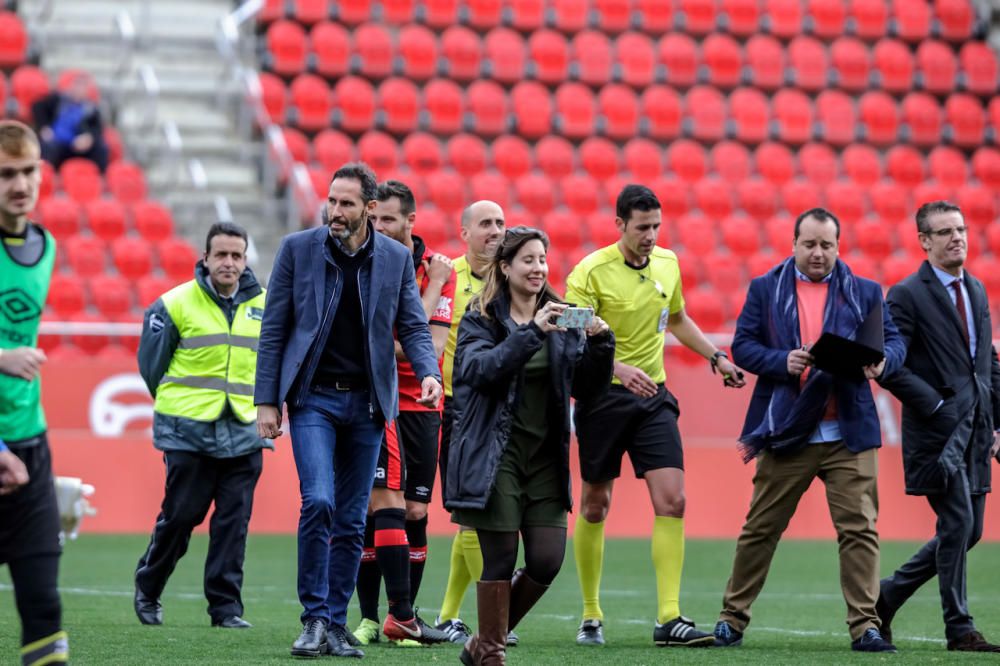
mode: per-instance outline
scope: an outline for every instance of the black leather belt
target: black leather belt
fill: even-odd
[[[342,392],[363,391],[368,390],[369,386],[368,382],[363,379],[341,379],[330,382],[326,382],[322,384],[315,384],[312,390],[331,392],[335,391]]]

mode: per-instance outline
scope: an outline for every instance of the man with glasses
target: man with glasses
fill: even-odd
[[[938,577],[948,650],[1000,653],[1000,645],[990,644],[976,628],[968,611],[966,586],[967,552],[982,536],[986,494],[990,491],[991,461],[1000,448],[1000,436],[995,431],[1000,425],[1000,366],[991,338],[993,330],[986,291],[982,283],[964,268],[968,250],[968,229],[960,208],[944,200],[923,204],[916,214],[917,235],[928,258],[916,272],[891,289],[886,299],[909,352],[903,369],[883,383],[902,403],[903,461],[907,494],[924,495],[937,516],[936,535],[890,576],[882,580],[876,609],[881,619],[883,634],[888,638],[893,617],[910,596],[934,576]]]

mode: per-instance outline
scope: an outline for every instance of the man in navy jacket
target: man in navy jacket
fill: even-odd
[[[868,379],[893,375],[906,357],[903,342],[887,313],[879,284],[853,275],[845,263],[837,259],[840,224],[834,215],[823,209],[812,209],[800,215],[795,224],[792,256],[752,282],[746,302],[739,318],[732,348],[735,363],[758,376],[740,440],[746,461],[758,457],[751,504],[737,546],[732,575],[727,585],[715,633],[717,646],[738,646],[751,617],[750,607],[762,588],[778,542],[805,491],[817,477],[824,481],[830,513],[838,534],[842,590],[848,609],[848,623],[854,651],[895,652],[895,648],[881,637],[875,607],[879,587],[879,546],[877,530],[877,448],[882,444],[879,421]],[[885,358],[877,365],[863,367],[864,380],[818,370],[808,349],[826,331],[853,340],[862,321],[874,310],[882,313]]]
[[[254,400],[258,408],[258,427],[261,437],[274,438],[281,434],[281,405],[287,402],[293,448],[302,499],[298,533],[298,594],[302,607],[303,631],[291,648],[294,656],[363,656],[351,644],[346,629],[346,609],[354,587],[363,546],[365,516],[385,422],[395,419],[399,407],[393,330],[421,383],[421,404],[436,405],[441,397],[440,374],[409,251],[401,244],[373,231],[369,217],[376,204],[376,178],[365,164],[347,164],[334,173],[324,211],[326,226],[289,235],[281,244],[272,271],[260,338]],[[414,623],[414,638],[419,638],[419,626]]]

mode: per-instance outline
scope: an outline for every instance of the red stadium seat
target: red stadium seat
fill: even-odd
[[[657,48],[659,62],[666,66],[666,78],[668,83],[674,87],[685,88],[689,87],[697,81],[697,77],[699,61],[699,50],[697,45],[691,37],[682,33],[674,32],[666,35],[659,40]]]
[[[577,0],[550,0],[549,5],[552,18],[555,28],[565,33],[575,33],[587,27],[589,8],[589,2],[581,2]]]
[[[152,245],[143,238],[133,237],[120,237],[111,244],[112,256],[115,266],[124,277],[130,280],[136,280],[150,273],[153,266]],[[194,262],[190,262],[188,274],[193,275]]]
[[[299,162],[306,163],[310,161],[310,143],[308,137],[300,131],[290,127],[284,127],[282,130],[282,136],[286,146],[293,160]],[[111,169],[110,166],[107,173],[109,188],[114,193],[114,187],[111,176]],[[143,185],[143,195],[145,192],[144,183]]]
[[[120,318],[128,314],[132,308],[131,288],[129,282],[124,278],[119,276],[102,275],[89,279],[89,290],[92,301],[101,315],[112,320]]]
[[[818,184],[824,185],[833,181],[837,175],[837,156],[829,146],[819,143],[809,143],[799,149],[797,161],[802,171],[809,179]]]
[[[487,148],[482,139],[477,136],[469,134],[456,134],[449,139],[446,146],[446,152],[449,164],[462,176],[468,178],[484,170],[487,164]]]
[[[82,282],[78,277],[57,272],[52,275],[46,304],[51,307],[57,317],[66,320],[72,320],[84,312],[86,305],[86,297]]]
[[[533,216],[541,216],[553,209],[556,204],[556,198],[552,182],[543,175],[533,172],[524,175],[516,180],[514,186],[516,198],[523,208]]]
[[[586,226],[592,243],[598,247],[604,247],[612,244],[618,241],[620,234],[615,224],[615,214],[613,210],[600,210],[588,216],[585,221]]]
[[[957,60],[954,53],[948,45],[942,42],[933,40],[926,40],[919,45],[916,52],[916,58],[919,74],[918,80],[922,83],[923,89],[933,93],[942,94],[949,93],[955,88],[958,70]]]
[[[824,39],[832,39],[843,34],[847,15],[847,11],[844,0],[809,0],[808,4],[809,10],[809,16],[812,26],[812,33]]]
[[[72,199],[82,204],[100,197],[103,190],[103,183],[100,172],[94,162],[84,158],[72,158],[63,162],[59,170],[60,179],[64,190]]]
[[[923,41],[929,36],[931,27],[931,14],[930,3],[925,0],[893,0],[893,14],[896,20],[897,35],[905,41],[913,43]]]
[[[472,0],[469,2],[465,3],[466,19],[469,25],[476,29],[482,30],[489,29],[498,26],[501,22],[501,17],[503,6],[502,0]]]
[[[815,124],[814,112],[812,102],[808,96],[801,91],[789,88],[780,90],[773,98],[771,104],[772,113],[776,121],[778,137],[783,143],[797,145],[805,143],[814,138]]]
[[[735,135],[737,140],[749,144],[758,144],[767,139],[769,134],[769,106],[768,99],[758,90],[751,88],[739,88],[730,94],[729,103],[730,114],[735,124]]]
[[[777,186],[782,186],[793,178],[796,172],[795,159],[788,147],[781,143],[773,142],[767,142],[761,144],[756,150],[754,156],[757,171],[769,182]]]
[[[914,80],[915,64],[914,56],[910,49],[900,41],[892,39],[882,39],[875,46],[873,50],[873,62],[875,69],[878,73],[880,86],[886,91],[896,93],[906,92],[912,89]]]
[[[545,17],[546,5],[545,0],[509,0],[510,18],[511,25],[514,29],[525,32],[529,32],[541,28],[545,23]]]
[[[173,219],[169,209],[156,201],[142,201],[132,206],[133,225],[140,236],[151,242],[161,242],[172,236],[174,231]]]
[[[307,25],[311,25],[328,18],[330,14],[326,0],[292,0],[294,18],[297,22]],[[338,20],[344,23],[356,23],[367,18],[367,11],[357,18],[351,10],[355,6],[361,4],[368,5],[370,0],[350,0],[346,2],[335,3],[338,7],[337,16]],[[369,9],[364,6],[364,10]]]
[[[458,173],[449,169],[443,169],[428,175],[427,179],[429,199],[441,212],[447,215],[456,215],[469,203],[465,187],[466,179]]]
[[[957,193],[957,203],[962,210],[964,216],[974,227],[983,228],[995,223],[1000,215],[997,204],[997,192],[987,187],[970,183],[958,188]]]
[[[940,183],[951,188],[956,188],[964,184],[967,180],[968,164],[963,154],[954,148],[946,146],[938,146],[932,150],[928,156],[928,161],[931,177]]]
[[[415,173],[422,176],[428,176],[443,167],[444,159],[440,143],[436,138],[428,134],[419,132],[408,135],[402,143],[402,151],[405,164]]]
[[[360,75],[370,79],[379,79],[391,75],[393,69],[394,51],[392,37],[385,26],[374,23],[365,23],[354,30],[354,48],[360,62]]]
[[[25,26],[17,14],[7,11],[0,11],[0,67],[7,68],[15,67],[25,62],[28,54],[29,36]]]
[[[998,82],[998,66],[996,53],[985,43],[976,41],[969,41],[961,47],[959,54],[959,60],[966,90],[979,95],[990,96],[997,94]]]
[[[690,140],[682,139],[672,143],[667,152],[667,158],[670,170],[684,181],[691,183],[699,181],[707,173],[707,159],[704,148],[699,144]]]
[[[382,0],[381,4],[383,13],[382,19],[388,23],[399,24],[408,24],[414,19],[416,0]]]
[[[914,191],[914,202],[917,207],[927,202],[942,200],[951,200],[954,196],[954,187],[940,183],[934,180],[928,180],[917,187]]]
[[[753,86],[768,91],[776,90],[782,86],[785,80],[785,53],[780,43],[772,37],[765,35],[756,35],[747,40],[745,48],[746,58],[750,79]]]
[[[122,236],[125,232],[125,211],[122,205],[114,199],[96,199],[86,203],[84,207],[89,227],[94,234],[105,241],[111,241]]]
[[[676,226],[678,237],[686,252],[698,257],[708,255],[718,247],[715,225],[712,220],[700,212],[693,211],[680,219]]]
[[[313,26],[310,32],[310,41],[315,57],[315,71],[326,78],[334,79],[347,75],[350,70],[353,39],[342,25],[328,21],[322,21]]]
[[[434,28],[442,29],[454,24],[457,22],[458,7],[459,3],[458,0],[424,0],[423,4],[424,8],[424,21],[430,26]]]
[[[992,147],[982,147],[977,149],[972,159],[973,171],[977,179],[983,184],[996,190],[1000,190],[1000,150]]]
[[[59,241],[78,233],[80,229],[80,220],[81,212],[80,205],[70,198],[62,196],[53,196],[41,201],[38,205],[38,213],[40,217],[40,221],[51,234]]]
[[[830,48],[832,65],[837,74],[837,85],[844,89],[852,91],[860,91],[868,88],[871,65],[871,61],[868,49],[861,41],[848,37],[841,37],[834,41]]]
[[[321,6],[329,4],[335,9],[337,19],[341,22],[352,25],[356,25],[366,20],[368,20],[372,13],[372,0],[339,0],[335,3],[328,3],[323,0],[309,0],[310,4],[315,4]],[[302,2],[302,0],[294,0],[297,2]]]
[[[781,196],[785,210],[795,216],[809,209],[823,205],[824,201],[823,194],[816,184],[804,178],[797,178],[788,182],[782,187]],[[791,234],[787,236],[790,242]]]
[[[702,44],[702,57],[708,71],[708,82],[714,86],[726,89],[735,87],[740,83],[743,65],[741,46],[732,38],[723,34],[715,33],[707,37]]]
[[[359,77],[349,76],[339,80],[333,89],[338,109],[339,128],[349,133],[355,133],[369,130],[374,124],[374,119],[376,104],[374,89],[369,81]],[[324,129],[329,123],[320,124],[316,129]],[[317,121],[319,117],[319,108],[317,114]]]
[[[887,32],[889,13],[888,4],[883,0],[851,0],[849,4],[849,15],[853,19],[855,34],[862,39],[873,40],[883,37]]]
[[[8,95],[8,85],[6,77],[1,71],[0,74],[0,110],[2,110],[3,115],[6,115]]]
[[[449,78],[462,82],[474,80],[480,76],[482,55],[479,37],[473,31],[461,26],[451,26],[441,34],[441,53],[447,66],[447,74]],[[488,36],[486,44],[489,51],[490,38]],[[492,57],[494,64],[496,57]]]
[[[987,245],[994,256],[1000,255],[1000,225],[990,225],[985,231]]]
[[[660,178],[653,183],[651,187],[661,203],[664,220],[676,220],[691,211],[691,200],[690,185],[672,175],[668,175]]]
[[[534,152],[535,156],[534,160],[545,175],[552,179],[557,180],[566,176],[573,172],[574,167],[575,153],[573,145],[562,136],[554,135],[548,135],[536,143]]]
[[[617,175],[621,170],[620,157],[617,147],[608,140],[597,137],[592,137],[585,140],[580,146],[578,152],[580,162],[586,172],[599,181],[606,181]]]
[[[846,224],[852,224],[858,222],[863,216],[868,208],[863,188],[846,179],[839,179],[828,184],[825,193],[825,199],[828,207]]]
[[[725,26],[729,33],[745,38],[754,35],[758,30],[760,15],[760,9],[758,0],[721,0],[721,11],[725,18]]]
[[[943,129],[943,113],[935,98],[926,93],[918,92],[912,92],[903,99],[901,105],[903,121],[908,130],[909,141],[919,146],[929,146],[936,145],[940,142]]]
[[[17,104],[19,117],[29,121],[31,117],[31,108],[33,103],[50,93],[51,87],[47,74],[37,67],[30,65],[20,65],[10,76],[10,92]]]
[[[471,177],[470,186],[470,197],[472,201],[484,200],[493,200],[505,210],[509,209],[510,203],[509,180],[496,171],[488,170]]]
[[[1000,260],[995,256],[979,256],[970,262],[970,268],[971,272],[981,279],[985,286],[990,300],[995,303],[1000,295]]]
[[[644,88],[654,82],[656,65],[656,55],[653,43],[646,35],[636,32],[628,32],[618,37],[615,44],[616,62],[621,66],[621,80],[626,84],[636,88]]]
[[[269,118],[273,121],[280,124],[284,123],[287,110],[287,89],[281,79],[274,75],[266,72],[259,72],[258,78],[261,90],[262,103]]]
[[[693,190],[694,197],[697,208],[709,218],[715,220],[721,219],[731,214],[734,209],[733,192],[731,186],[719,177],[713,175],[705,178],[694,185]]]
[[[914,262],[912,257],[904,255],[895,255],[886,258],[881,263],[883,284],[888,287],[897,284],[914,272],[915,272],[919,265]]]
[[[550,282],[556,282],[551,268],[557,265],[561,266],[563,262],[557,261],[558,256],[577,248],[583,243],[583,226],[578,216],[567,210],[545,212],[540,225],[548,235],[553,246],[557,251],[550,250],[548,254],[548,261],[550,265]],[[564,279],[566,275],[559,275],[559,283]]]
[[[762,178],[754,177],[741,182],[737,189],[739,203],[739,207],[759,223],[767,220],[775,215],[778,209],[778,200],[777,193],[773,185]]]
[[[55,171],[50,163],[43,160],[39,162],[41,181],[39,191],[39,201],[43,201],[52,196],[56,190],[56,183],[57,179]]]
[[[895,241],[892,231],[892,226],[879,219],[868,218],[858,223],[857,232],[858,247],[866,256],[875,261],[881,262],[891,255],[895,247]]]
[[[1000,96],[994,96],[990,101],[988,105],[988,113],[990,121],[990,124],[994,133],[994,137],[1000,137]]]
[[[716,0],[679,0],[679,14],[682,21],[679,26],[687,33],[697,35],[705,35],[713,31],[716,21]]]
[[[893,99],[886,93],[879,91],[869,91],[862,96],[859,103],[859,116],[865,131],[865,140],[870,143],[884,146],[896,142],[899,126],[899,112]]]
[[[780,262],[783,256],[769,248],[767,248],[747,258],[746,262],[747,272],[750,279],[764,275]],[[736,310],[734,314],[738,314],[740,310]]]
[[[527,48],[522,37],[512,30],[505,28],[498,28],[491,31],[485,38],[485,49],[486,57],[489,61],[490,75],[499,82],[506,84],[514,84],[522,80],[525,76],[528,61]]]
[[[612,48],[610,40],[605,34],[592,30],[585,30],[574,36],[570,44],[573,63],[570,65],[570,70],[578,80],[589,85],[600,86],[610,81],[612,70],[615,60],[612,54]]]
[[[825,90],[816,98],[816,108],[817,118],[822,127],[822,134],[825,141],[834,145],[844,145],[854,141],[857,122],[854,103],[851,97],[839,91],[833,90]]]
[[[308,167],[308,175],[316,196],[320,201],[325,200],[328,194],[329,183],[330,179],[329,173],[321,169],[312,167]],[[309,213],[303,213],[303,221],[313,219]]]
[[[807,208],[791,210],[792,215],[780,215],[768,220],[764,228],[768,246],[780,257],[784,257],[792,247],[794,234],[794,217],[818,204],[810,203]]]
[[[940,22],[942,37],[950,41],[960,42],[968,39],[971,35],[975,17],[974,5],[968,0],[935,0],[935,13]]]
[[[291,100],[296,112],[296,125],[306,131],[316,131],[329,126],[331,109],[330,90],[323,78],[310,74],[301,74],[293,81],[290,87]],[[358,130],[369,122],[358,121],[348,122],[349,117],[347,103],[360,106],[361,100],[357,97],[350,96],[357,90],[371,88],[365,80],[350,77],[343,79],[338,85],[338,100],[342,100],[341,108],[344,114],[340,126]],[[368,117],[370,118],[374,110],[374,101]],[[348,85],[353,81],[357,84],[353,86]],[[346,92],[349,87],[352,93]]]
[[[415,227],[416,232],[429,248],[435,251],[440,251],[452,239],[449,230],[449,225],[444,214],[433,206],[420,206]]]
[[[292,77],[305,71],[308,50],[306,33],[302,25],[294,21],[282,19],[274,22],[268,28],[266,34],[267,49],[270,56],[270,69],[279,75]]]
[[[612,83],[603,87],[598,94],[599,111],[604,121],[604,135],[617,139],[627,139],[637,134],[640,119],[639,100],[635,92],[631,87],[621,84]]]
[[[151,275],[147,275],[139,279],[136,284],[136,302],[139,307],[143,309],[147,308],[165,293],[176,285],[174,281],[168,278]]]
[[[533,33],[528,41],[528,48],[530,59],[534,69],[534,78],[544,83],[551,84],[556,84],[566,80],[569,61],[569,46],[564,36],[556,31],[543,29]]]
[[[624,172],[618,172],[599,182],[599,187],[603,190],[604,198],[607,202],[609,207],[613,207],[619,195],[626,185],[630,184],[630,180]]]
[[[746,279],[742,265],[742,258],[734,253],[717,250],[701,258],[708,284],[712,286],[717,294],[727,294],[746,288]],[[734,218],[740,218],[737,214]],[[719,330],[716,328],[708,330]],[[723,223],[732,221],[728,220]]]
[[[693,253],[682,250],[674,249],[678,256],[680,276],[685,293],[690,293],[697,285],[701,284],[701,263],[700,258]]]
[[[576,172],[561,179],[560,188],[564,204],[576,215],[585,216],[592,214],[601,207],[600,187],[596,180],[584,172]]]
[[[661,0],[635,0],[635,9],[639,17],[643,30],[650,34],[661,34],[671,28],[674,20],[672,3]]]
[[[882,222],[894,224],[905,220],[911,213],[908,194],[907,190],[902,186],[890,180],[882,180],[869,188],[872,209]]]
[[[470,85],[467,92],[468,105],[472,120],[472,131],[481,136],[488,137],[503,133],[507,129],[508,111],[508,104],[507,97],[503,89],[493,81],[483,80],[477,80]]]
[[[683,115],[681,98],[675,90],[666,86],[654,85],[645,89],[640,99],[641,118],[640,122],[646,126],[648,136],[654,139],[665,140],[671,140],[680,136],[682,119]]]
[[[326,170],[332,173],[341,166],[355,158],[355,150],[354,141],[344,134],[336,130],[326,129],[314,136],[312,148],[317,162]]]
[[[455,83],[446,79],[435,79],[425,86],[423,94],[423,105],[429,113],[428,130],[434,133],[448,135],[461,131],[464,119],[464,98],[462,89]]]
[[[772,35],[782,39],[790,39],[801,33],[803,20],[802,11],[802,5],[799,0],[764,0],[763,5],[764,24]]]
[[[395,170],[400,164],[400,148],[392,137],[382,132],[372,130],[362,135],[358,141],[357,148],[360,159],[371,167],[378,174]],[[414,159],[421,159],[433,163],[426,170],[439,167],[440,163],[438,146],[436,141],[429,141],[430,147],[426,152],[431,152],[437,157],[433,159],[424,155]],[[417,135],[417,145],[423,145],[420,138],[427,139],[426,135]],[[332,173],[345,163],[342,162],[328,171]],[[417,149],[410,148],[413,153],[417,153]]]
[[[596,13],[597,25],[602,32],[609,33],[618,33],[628,29],[631,21],[631,0],[594,0],[594,9]]]
[[[922,154],[911,146],[899,145],[890,149],[886,155],[886,172],[897,184],[911,189],[915,188],[926,179],[926,170]]]
[[[265,0],[259,14],[256,17],[259,23],[265,25],[282,18],[285,16],[285,7],[286,3],[282,0]]]
[[[552,102],[547,88],[536,81],[523,81],[514,86],[510,96],[518,133],[526,138],[537,138],[549,133],[552,127],[552,117],[553,113]]]
[[[724,137],[727,114],[726,100],[717,89],[706,86],[697,86],[689,90],[685,98],[685,115],[691,118],[693,126],[692,135],[695,139],[703,141],[718,141]]]
[[[791,41],[788,47],[788,59],[789,67],[792,72],[795,86],[804,90],[812,92],[823,90],[827,86],[828,74],[830,70],[829,58],[826,49],[821,42],[811,37],[800,35]]]
[[[952,141],[959,146],[971,148],[984,144],[984,132],[987,122],[986,114],[979,100],[970,94],[956,93],[949,96],[945,103],[945,114],[952,131]]]
[[[533,167],[533,160],[531,148],[524,140],[517,136],[506,135],[498,138],[493,142],[492,151],[494,166],[506,177],[513,180],[529,172]]]
[[[159,244],[157,253],[160,265],[167,277],[179,282],[189,280],[193,274],[194,267],[199,257],[194,248],[184,240],[177,238],[172,238]]]
[[[421,81],[432,78],[437,71],[438,61],[439,56],[437,38],[431,31],[420,25],[413,24],[403,27],[400,31],[398,37],[398,48],[402,63],[402,75],[409,79]]]
[[[103,273],[105,268],[106,244],[100,239],[95,236],[87,236],[75,235],[65,240],[60,246],[65,250],[69,265],[75,274],[82,277],[91,277]]]
[[[414,83],[401,77],[396,77],[383,80],[376,91],[377,107],[384,113],[382,127],[393,134],[405,134],[417,129],[419,112],[422,106],[420,99],[420,92]]]
[[[596,114],[595,102],[593,94],[590,89],[582,83],[574,82],[568,82],[560,85],[555,93],[556,110],[558,114],[559,124],[559,133],[571,139],[581,139],[594,134]]]
[[[626,143],[623,150],[623,155],[625,167],[635,180],[646,183],[650,182],[658,178],[662,171],[662,151],[658,145],[646,139],[638,138],[633,138]]]
[[[739,142],[726,140],[715,144],[712,148],[710,154],[713,171],[728,183],[735,185],[750,177],[751,167],[750,155],[747,148]]]

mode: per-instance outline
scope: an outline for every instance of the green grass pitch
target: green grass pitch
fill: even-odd
[[[805,664],[938,663],[996,663],[989,655],[960,655],[946,652],[935,580],[914,597],[893,623],[899,655],[869,655],[850,652],[838,574],[835,542],[785,542],[780,545],[767,583],[754,609],[754,618],[743,647],[726,649],[655,648],[650,641],[655,610],[655,588],[647,540],[611,540],[607,545],[602,593],[607,647],[585,649],[574,644],[580,604],[571,550],[552,589],[518,629],[522,643],[508,652],[508,663],[530,665],[701,663]],[[290,536],[252,536],[248,545],[244,594],[246,616],[255,628],[244,631],[211,629],[200,584],[207,540],[197,535],[170,581],[163,597],[165,626],[141,627],[132,611],[132,573],[147,536],[84,535],[67,545],[60,570],[65,626],[70,635],[73,664],[290,664],[289,648],[300,629],[295,588],[295,539]],[[681,600],[683,612],[709,631],[714,624],[735,546],[732,541],[688,541]],[[1000,577],[996,573],[1000,544],[980,544],[970,555],[969,584],[970,606],[979,627],[989,639],[1000,640]],[[403,648],[382,644],[366,649],[365,664],[457,664],[459,646],[447,645],[424,648]],[[432,622],[440,603],[447,570],[450,538],[433,538],[419,602],[422,616]],[[19,629],[8,572],[0,567],[0,664],[16,664]],[[914,551],[916,543],[884,543],[881,569],[886,573]],[[463,606],[464,619],[475,624],[475,595],[471,590]],[[350,625],[357,623],[357,604],[352,604]]]

